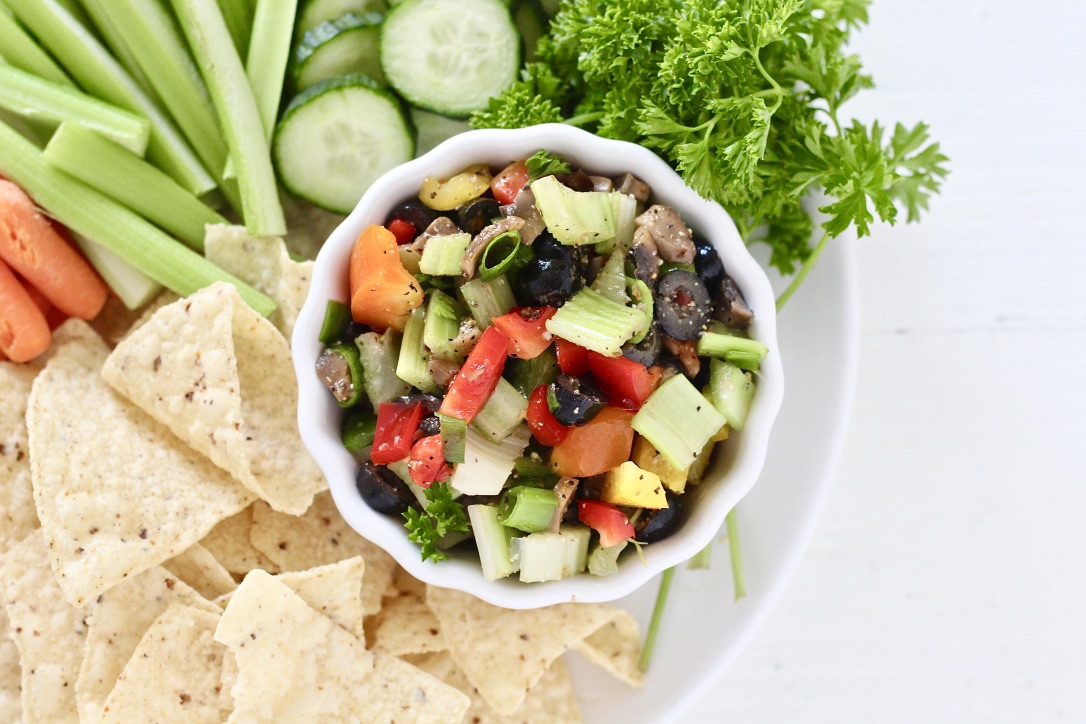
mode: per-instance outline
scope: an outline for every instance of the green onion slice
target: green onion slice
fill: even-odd
[[[526,246],[521,244],[521,238],[518,230],[509,230],[495,237],[487,246],[481,258],[479,268],[479,276],[485,281],[490,281],[525,266],[533,258],[530,249]]]
[[[336,343],[347,330],[351,320],[350,309],[344,304],[336,300],[329,300],[327,304],[319,335],[319,341],[326,345]]]

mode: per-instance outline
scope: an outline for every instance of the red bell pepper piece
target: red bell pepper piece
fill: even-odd
[[[559,367],[563,373],[575,376],[584,375],[589,369],[589,350],[565,339],[558,338],[555,340],[557,361]]]
[[[507,166],[492,179],[491,188],[495,200],[500,204],[504,205],[514,203],[516,196],[529,181],[529,175],[527,167],[524,161],[516,161]]]
[[[402,460],[408,456],[423,415],[423,407],[421,401],[412,403],[382,403],[378,406],[377,423],[371,455],[373,464],[386,465]]]
[[[569,433],[569,428],[561,424],[550,411],[547,398],[548,385],[542,384],[535,389],[530,396],[526,416],[530,431],[541,444],[552,447],[561,444]]]
[[[546,330],[546,323],[557,311],[556,307],[545,306],[543,307],[518,307],[505,314],[492,319],[492,324],[500,330],[510,341],[509,355],[523,359],[532,359],[539,356],[551,343],[552,335]]]
[[[497,327],[491,326],[486,329],[451,382],[448,388],[439,411],[443,414],[471,423],[493,393],[499,382],[510,346],[510,341]]]
[[[608,396],[610,403],[626,410],[636,411],[642,406],[659,384],[661,376],[661,369],[655,367],[651,369],[625,357],[607,357],[591,350],[588,354],[589,365],[598,385]]]
[[[635,529],[626,515],[614,505],[602,501],[583,499],[578,501],[578,520],[599,533],[601,547],[610,547],[635,536]]]
[[[443,443],[440,435],[431,435],[418,439],[410,449],[408,465],[408,470],[413,481],[422,487],[427,488],[436,482],[447,480],[452,475],[452,470],[444,459]]]
[[[392,220],[388,223],[386,228],[394,235],[397,245],[403,246],[411,243],[415,240],[418,230],[413,224],[402,219],[397,218]]]

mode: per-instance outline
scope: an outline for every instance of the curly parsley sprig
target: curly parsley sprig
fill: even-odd
[[[425,496],[428,502],[424,513],[410,507],[404,512],[405,524],[409,531],[408,539],[420,545],[422,559],[436,562],[447,560],[448,556],[437,548],[437,543],[449,533],[467,533],[469,529],[469,522],[462,506],[453,499],[449,486],[445,483],[439,482],[426,489]]]
[[[883,126],[843,120],[840,108],[859,91],[874,86],[857,56],[845,53],[851,32],[867,22],[870,0],[594,0],[564,0],[536,51],[540,62],[526,65],[521,79],[472,118],[475,127],[518,127],[557,120],[586,127],[603,136],[639,143],[655,150],[675,167],[694,191],[725,206],[747,242],[768,244],[771,265],[794,278],[777,303],[783,305],[806,276],[828,241],[853,227],[859,237],[868,235],[875,218],[893,225],[903,208],[907,221],[917,221],[947,173],[946,160],[923,122],[909,128],[898,123],[888,138]],[[812,189],[820,189],[829,199],[819,210],[821,235],[812,246],[817,224],[801,203]]]

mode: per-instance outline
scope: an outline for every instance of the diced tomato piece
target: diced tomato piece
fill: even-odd
[[[500,330],[510,341],[509,356],[525,359],[532,359],[539,356],[551,343],[552,337],[546,328],[546,323],[557,311],[556,307],[545,306],[543,307],[518,307],[505,314],[492,319],[492,324]]]
[[[413,481],[422,487],[427,488],[436,482],[447,480],[453,474],[450,466],[445,462],[444,457],[443,443],[440,435],[431,435],[422,438],[415,442],[409,452],[408,470]]]
[[[610,547],[635,536],[635,530],[627,516],[614,505],[602,501],[582,499],[578,501],[578,520],[599,533],[601,547]]]
[[[589,369],[589,350],[565,339],[557,338],[555,342],[556,347],[557,363],[563,373],[575,376],[584,375]]]
[[[370,458],[374,464],[386,465],[400,461],[409,456],[414,441],[414,437],[423,416],[423,406],[421,402],[412,403],[383,403],[378,406],[376,430]]]
[[[608,396],[611,403],[626,410],[636,411],[642,406],[659,384],[662,374],[660,368],[647,368],[636,362],[625,357],[608,357],[591,350],[588,354],[589,365],[598,385]]]
[[[516,161],[504,168],[498,175],[494,176],[491,182],[491,190],[498,203],[504,205],[513,203],[517,195],[529,181],[529,175],[527,167],[524,161]]]
[[[606,472],[629,460],[634,437],[634,429],[630,426],[634,413],[608,404],[590,421],[582,426],[571,427],[564,441],[552,449],[550,460],[552,466],[561,475],[572,477],[586,477]]]
[[[387,228],[377,225],[370,225],[361,233],[352,249],[349,266],[350,305],[354,321],[381,328],[391,328],[402,330],[411,311],[423,304],[425,296],[421,286],[416,279],[404,266],[400,258],[395,237]]]
[[[498,328],[491,326],[485,330],[456,375],[450,383],[439,411],[443,414],[471,423],[493,393],[499,382],[510,346],[510,341]]]
[[[394,236],[397,244],[402,246],[411,243],[415,240],[418,229],[412,224],[402,219],[397,218],[392,220],[388,223],[387,228]]]
[[[550,410],[548,405],[547,394],[548,385],[544,384],[538,386],[530,396],[526,416],[530,431],[541,444],[552,447],[558,445],[564,441],[569,432],[569,428],[559,423]]]

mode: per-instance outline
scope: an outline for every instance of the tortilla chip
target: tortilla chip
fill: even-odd
[[[615,618],[597,631],[583,640],[575,643],[572,648],[593,663],[601,667],[620,681],[634,687],[641,687],[644,683],[644,674],[639,665],[641,653],[641,639],[639,626],[631,614],[624,610],[616,611]]]
[[[440,629],[440,623],[426,602],[425,586],[417,590],[400,590],[397,595],[384,600],[384,605],[366,626],[373,632],[373,650],[395,656],[443,651],[447,648]]]
[[[303,571],[288,572],[277,575],[275,579],[285,584],[314,610],[329,618],[356,636],[363,637],[362,585],[365,563],[362,557],[353,557],[339,562]],[[227,607],[232,596],[231,592],[215,600],[219,606]]]
[[[75,686],[75,694],[81,716],[87,721],[97,721],[103,712],[103,707],[120,674],[150,625],[173,603],[196,607],[209,613],[218,613],[221,609],[203,598],[194,590],[163,568],[156,566],[106,591],[89,607],[88,628],[82,663]]]
[[[298,262],[292,260],[283,239],[276,237],[251,237],[244,227],[217,224],[205,226],[205,256],[213,263],[271,297],[278,306],[269,319],[289,341],[298,315],[307,295],[314,265],[312,261]]]
[[[4,607],[0,604],[0,721],[7,722],[22,722],[21,695],[21,675],[19,661],[19,653],[12,636]]]
[[[122,724],[139,721],[218,724],[225,721],[229,712],[222,708],[221,688],[222,660],[226,649],[212,639],[220,616],[189,606],[172,604],[148,628],[118,679],[106,702],[102,722]]]
[[[246,721],[289,721],[293,722],[344,721],[458,721],[470,704],[466,696],[404,662],[367,651],[360,640],[309,607],[284,584],[265,572],[254,571],[242,582],[223,615],[214,638],[228,647],[237,659],[238,673],[232,692],[235,702],[235,719]]]
[[[49,557],[43,535],[38,531],[34,531],[0,557],[0,578],[3,582],[3,602],[13,640],[19,651],[21,674],[21,706],[25,722],[78,722],[75,695],[75,684],[81,661],[81,653],[87,629],[84,620],[86,611],[70,606],[49,568]]]
[[[491,708],[472,685],[447,652],[441,652],[410,658],[413,664],[468,695],[471,700],[471,707],[463,720],[475,724],[538,724],[542,722],[559,722],[569,724],[582,721],[571,678],[565,662],[560,658],[553,663],[530,691],[522,704],[513,715],[500,715]]]
[[[619,609],[609,605],[568,603],[530,610],[508,610],[491,605],[463,592],[429,586],[427,600],[441,624],[441,630],[453,659],[487,703],[499,714],[512,715],[523,702],[528,692],[541,678],[551,664],[576,642],[587,637],[615,618]]]
[[[34,504],[25,417],[28,400],[37,369],[5,361],[0,361],[0,555],[39,526]]]
[[[316,496],[310,509],[300,518],[279,514],[259,502],[253,505],[253,526],[250,533],[251,543],[284,571],[301,571],[339,561],[349,557],[362,556],[365,560],[365,574],[363,580],[363,608],[367,616],[380,610],[382,596],[392,591],[392,573],[397,567],[395,561],[382,549],[359,535],[345,522],[335,506],[330,493],[325,492]]]
[[[212,600],[235,589],[237,584],[226,569],[203,545],[195,544],[162,565],[165,569],[190,586],[206,599]]]
[[[274,574],[280,572],[280,568],[252,545],[250,537],[253,521],[252,505],[240,512],[218,523],[200,543],[232,574],[240,578],[253,569],[262,569]]]
[[[253,497],[243,486],[179,441],[166,428],[115,394],[97,373],[108,352],[100,338],[83,323],[72,319],[57,330],[70,339],[60,345],[34,383],[27,415],[34,497],[57,579],[70,604],[80,606],[121,581],[173,557],[197,542],[219,521],[245,507]]]
[[[279,511],[299,515],[307,509],[315,493],[327,487],[326,480],[302,444],[296,424],[297,386],[287,342],[268,321],[244,303],[232,284],[218,283],[163,308],[116,347],[102,369],[102,377],[120,392]]]

